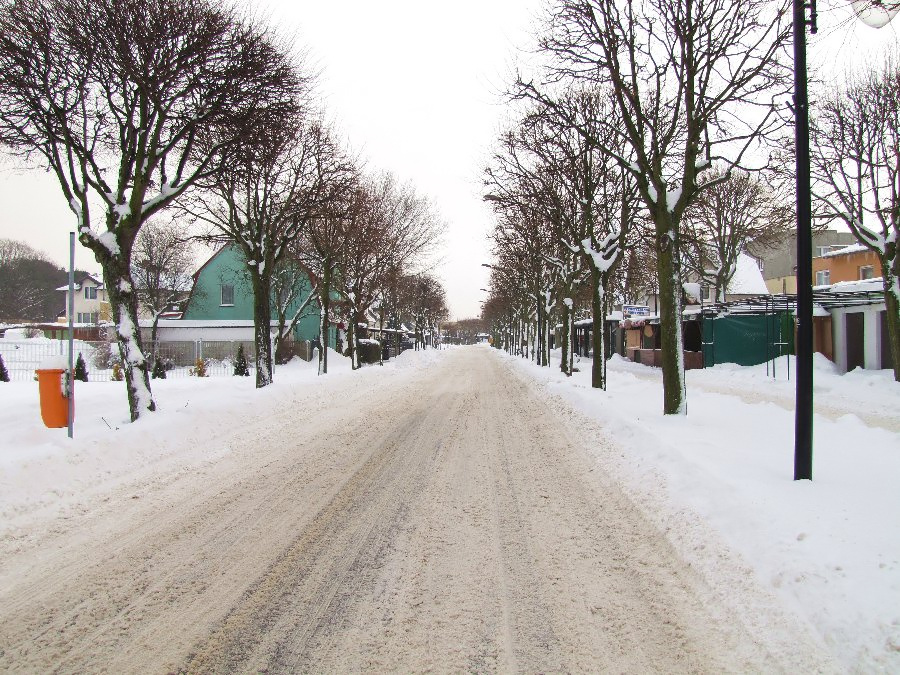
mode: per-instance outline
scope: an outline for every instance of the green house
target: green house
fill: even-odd
[[[182,320],[226,322],[233,321],[253,321],[253,292],[245,257],[236,245],[225,245],[198,269],[194,276],[194,283],[189,300],[182,316]],[[319,334],[319,304],[314,300],[306,307],[305,314],[297,323],[292,336],[295,341],[315,340]],[[301,274],[297,281],[299,288],[288,308],[287,317],[289,322],[299,306],[308,295],[311,288],[310,277],[306,274]],[[277,321],[276,300],[273,290],[273,326]]]

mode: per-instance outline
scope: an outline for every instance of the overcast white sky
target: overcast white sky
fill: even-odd
[[[488,261],[487,236],[492,214],[482,201],[479,176],[505,113],[500,92],[520,49],[532,46],[531,34],[542,0],[459,0],[437,3],[414,0],[345,0],[339,4],[319,0],[256,0],[254,6],[286,33],[308,48],[312,62],[321,72],[320,87],[328,112],[351,146],[360,152],[373,170],[390,170],[433,200],[447,225],[441,265],[435,270],[444,282],[454,319],[478,315],[488,277],[480,263]],[[68,262],[68,234],[74,221],[53,178],[40,170],[23,172],[6,163],[0,166],[0,237],[24,240],[61,264]],[[847,6],[847,0],[819,0],[820,36],[811,46],[810,59],[841,71],[852,62],[866,64],[885,42],[896,42],[900,18],[880,32],[840,20],[846,14],[832,11],[831,6]],[[88,270],[100,271],[91,254],[79,245],[75,264]]]

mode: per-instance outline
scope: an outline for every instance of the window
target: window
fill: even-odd
[[[90,314],[90,323],[95,324],[99,323],[99,314],[98,312],[94,312]]]
[[[816,252],[815,257],[820,257],[826,254],[845,248],[849,244],[840,244],[836,245],[832,245],[816,246],[815,249]]]
[[[97,299],[97,287],[93,286],[84,286],[84,298],[91,300]]]
[[[874,278],[874,265],[868,265],[859,267],[859,280],[865,280]]]
[[[815,285],[818,286],[830,285],[830,270],[822,270],[815,273]]]
[[[221,288],[221,306],[234,306],[234,286],[229,284],[222,284],[220,288]]]

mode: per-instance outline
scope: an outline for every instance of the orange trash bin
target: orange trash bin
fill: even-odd
[[[38,377],[40,400],[41,416],[44,423],[48,428],[56,428],[67,427],[69,422],[68,415],[68,398],[64,395],[63,386],[63,376],[66,369],[50,368],[42,368],[35,371]],[[74,393],[73,377],[70,381],[70,396]]]

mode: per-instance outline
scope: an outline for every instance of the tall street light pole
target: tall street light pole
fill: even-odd
[[[796,160],[797,240],[797,340],[796,347],[797,369],[796,388],[794,480],[812,480],[813,394],[812,258],[810,159],[809,134],[809,110],[807,88],[806,28],[809,24],[812,33],[816,32],[816,1],[793,0],[794,80],[794,99]],[[810,8],[810,20],[806,18],[806,9]]]

